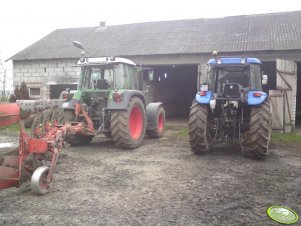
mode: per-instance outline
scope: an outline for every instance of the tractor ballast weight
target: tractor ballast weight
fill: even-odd
[[[95,134],[102,133],[109,137],[112,137],[114,143],[118,146],[123,148],[132,149],[140,146],[146,133],[151,138],[158,138],[162,136],[164,131],[165,117],[165,112],[161,102],[155,103],[147,103],[148,90],[143,88],[143,82],[150,70],[139,67],[132,61],[124,58],[114,57],[83,57],[78,62],[77,66],[81,67],[81,73],[77,90],[63,103],[62,107],[65,117],[61,122],[82,122],[87,125],[92,125],[94,131],[80,132],[73,134],[69,133],[66,140],[72,145],[83,145],[89,143]],[[78,114],[78,108],[87,113],[85,117],[83,114]]]
[[[268,148],[271,135],[271,114],[270,101],[267,93],[262,91],[262,84],[266,84],[267,80],[267,75],[262,75],[261,68],[261,61],[256,58],[234,57],[216,57],[208,61],[208,71],[205,82],[201,84],[190,109],[189,124],[189,135],[191,148],[194,153],[201,153],[209,151],[212,146],[218,143],[239,143],[243,152],[255,158],[265,158],[268,154]]]

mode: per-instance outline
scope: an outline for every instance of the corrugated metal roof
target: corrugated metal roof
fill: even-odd
[[[171,21],[154,22],[109,26],[103,30],[96,27],[80,28],[60,29],[56,30],[37,42],[13,56],[11,59],[16,60],[44,59],[67,58],[78,58],[79,54],[78,49],[72,46],[72,41],[76,40],[82,42],[93,56],[127,56],[150,55],[204,53],[209,53],[215,50],[222,52],[256,51],[275,50],[290,50],[301,49],[301,11],[279,13],[250,15],[205,19],[195,19]]]

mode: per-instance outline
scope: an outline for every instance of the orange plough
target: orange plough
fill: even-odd
[[[24,119],[28,118],[29,116],[45,109],[57,108],[60,106],[60,102],[48,100],[50,101],[43,100],[45,101],[21,101],[18,103],[0,103],[0,128],[12,124],[19,123],[19,145],[18,152],[13,154],[11,153],[0,157],[0,189],[3,189],[13,187],[19,187],[22,191],[31,189],[36,194],[46,194],[49,190],[51,181],[53,180],[53,172],[56,165],[59,154],[62,149],[65,135],[72,126],[68,123],[60,126],[57,120],[52,123],[48,122],[44,122],[43,133],[35,131],[32,136],[27,134],[24,128]],[[81,125],[75,125],[78,127]]]

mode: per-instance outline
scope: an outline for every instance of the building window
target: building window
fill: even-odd
[[[29,96],[32,97],[40,97],[41,96],[41,92],[40,88],[29,88]]]

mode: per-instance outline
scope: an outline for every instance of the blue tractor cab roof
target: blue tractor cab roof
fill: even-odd
[[[219,65],[223,64],[232,65],[238,65],[255,64],[262,64],[260,60],[256,58],[251,58],[233,57],[222,57],[218,58],[210,59],[208,62],[208,64],[213,65]]]

